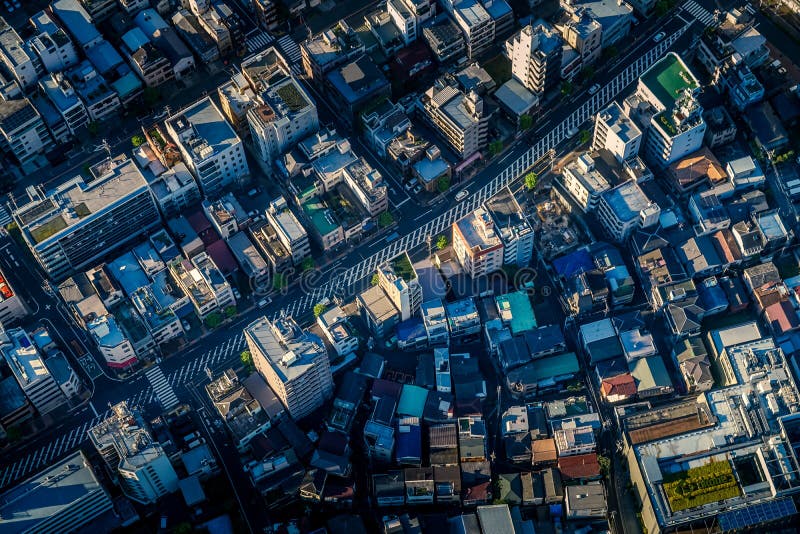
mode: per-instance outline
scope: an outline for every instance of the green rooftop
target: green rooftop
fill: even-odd
[[[696,88],[698,84],[696,79],[676,54],[670,53],[655,64],[642,75],[641,80],[653,94],[667,109],[671,109],[675,101],[686,88]]]
[[[320,235],[324,236],[334,231],[339,226],[333,218],[333,214],[328,207],[318,196],[314,195],[304,199],[302,203],[302,208],[306,215],[310,220]]]
[[[48,221],[31,230],[30,234],[34,241],[38,244],[59,232],[67,227],[67,224],[65,220],[61,215],[57,215]]]
[[[497,306],[504,321],[510,316],[510,326],[511,330],[514,335],[536,328],[537,324],[531,304],[530,300],[526,292],[522,291],[518,291],[496,297]]]
[[[393,260],[392,260],[391,264],[395,274],[399,277],[408,282],[416,278],[416,274],[410,261],[406,253],[402,253]]]

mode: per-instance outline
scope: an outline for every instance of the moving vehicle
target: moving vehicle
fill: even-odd
[[[665,33],[664,32],[660,32],[654,36],[653,40],[656,44],[657,43],[664,39],[665,35]]]
[[[265,297],[258,302],[258,307],[260,308],[264,308],[269,305],[272,301],[273,300],[269,297]]]
[[[455,199],[458,203],[459,202],[463,200],[469,195],[469,191],[465,190],[463,190],[456,194]]]
[[[600,85],[599,84],[595,84],[591,86],[588,91],[589,95],[593,95],[597,93],[600,89]]]

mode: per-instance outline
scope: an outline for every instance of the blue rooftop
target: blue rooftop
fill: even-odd
[[[570,278],[576,275],[594,268],[594,263],[590,254],[585,249],[581,249],[559,258],[553,261],[553,267],[558,274],[565,278]]]
[[[330,72],[327,76],[328,80],[347,101],[351,105],[369,98],[389,86],[389,82],[368,56],[364,55],[356,60]]]
[[[427,389],[414,385],[404,384],[397,409],[397,414],[400,416],[422,417],[428,393]]]
[[[512,12],[512,9],[508,3],[504,0],[493,0],[490,5],[483,4],[485,9],[494,20],[497,20],[507,15]]]
[[[421,441],[421,430],[419,425],[400,425],[396,434],[396,457],[399,462],[405,459],[420,459],[422,446]]]
[[[128,296],[132,295],[138,288],[149,284],[149,280],[131,251],[120,256],[115,260],[109,263],[108,267],[113,276],[120,284],[125,292]]]
[[[0,381],[0,417],[4,417],[25,406],[27,400],[16,379],[12,375]],[[0,520],[0,525],[3,523]]]
[[[127,32],[122,36],[122,40],[126,47],[132,52],[134,52],[146,44],[150,42],[148,38],[140,28],[136,27]]]
[[[414,340],[427,337],[427,332],[421,318],[417,317],[414,317],[402,322],[397,325],[397,339],[401,342],[413,342]]]
[[[51,5],[52,9],[55,14],[62,22],[68,31],[78,42],[82,46],[89,44],[102,36],[93,24],[89,15],[78,2],[78,0],[58,0]]]
[[[142,81],[137,77],[135,73],[125,66],[128,73],[124,75],[116,81],[110,84],[111,86],[124,101],[127,96],[137,91],[143,87]]]
[[[95,68],[101,75],[105,75],[119,65],[123,63],[123,59],[114,47],[108,41],[104,40],[93,47],[86,52],[87,57]]]
[[[698,283],[696,286],[700,303],[705,310],[711,310],[720,307],[727,307],[729,303],[724,290],[719,284],[714,284]]]

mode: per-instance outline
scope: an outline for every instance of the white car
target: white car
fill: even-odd
[[[182,320],[182,324],[185,331],[187,331],[187,332],[191,330],[191,326],[187,320]]]
[[[463,190],[458,193],[457,193],[455,197],[455,201],[459,202],[463,200],[469,195],[469,191],[465,190]]]
[[[588,91],[589,95],[593,95],[597,93],[600,89],[600,85],[599,84],[595,84],[591,86]]]
[[[268,306],[272,301],[272,299],[268,297],[265,297],[267,298],[261,299],[258,303],[258,307],[260,308],[264,308]]]
[[[653,40],[656,44],[657,43],[664,39],[665,35],[665,33],[664,32],[660,32],[654,36]]]
[[[567,137],[570,138],[571,138],[578,134],[579,131],[577,127],[572,127],[567,133]]]

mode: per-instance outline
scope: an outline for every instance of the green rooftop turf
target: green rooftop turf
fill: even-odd
[[[683,90],[687,88],[696,88],[697,84],[692,75],[683,65],[676,55],[669,54],[650,68],[642,77],[642,80],[656,97],[667,109],[671,109],[673,104]]]

